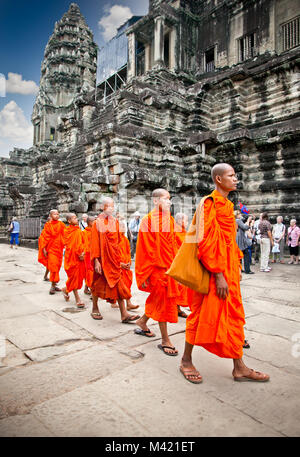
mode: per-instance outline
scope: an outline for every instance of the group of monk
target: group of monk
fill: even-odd
[[[165,189],[157,189],[152,192],[153,210],[141,220],[136,249],[135,273],[138,289],[149,293],[145,303],[145,313],[141,316],[129,312],[139,307],[131,303],[131,289],[133,277],[129,242],[125,235],[126,225],[122,219],[114,217],[114,200],[104,196],[101,205],[102,212],[96,217],[88,217],[86,228],[81,232],[76,214],[67,214],[67,228],[59,219],[59,211],[51,210],[39,240],[39,260],[46,268],[45,281],[49,270],[51,286],[49,294],[62,291],[66,302],[71,298],[69,294],[73,291],[77,307],[84,307],[79,292],[85,280],[85,293],[91,294],[92,302],[91,317],[96,320],[102,320],[98,299],[103,299],[119,309],[122,324],[137,324],[133,333],[150,338],[156,336],[147,325],[150,318],[159,323],[161,338],[158,348],[167,356],[178,356],[178,351],[173,344],[168,333],[167,323],[178,323],[178,316],[186,317],[185,349],[181,360],[180,371],[187,381],[196,384],[202,383],[202,377],[192,362],[192,352],[194,345],[200,346],[220,357],[233,359],[233,380],[238,381],[251,381],[264,382],[270,380],[268,375],[248,368],[243,361],[243,353],[245,317],[240,288],[242,254],[236,243],[236,224],[233,211],[233,203],[227,198],[230,191],[236,190],[238,181],[233,167],[228,164],[217,164],[212,169],[212,179],[216,188],[205,201],[203,214],[197,224],[201,224],[203,235],[198,244],[198,259],[210,274],[208,294],[202,294],[184,286],[166,274],[185,238],[188,217],[182,213],[177,214],[175,220],[171,215],[171,201],[169,192]],[[57,286],[65,248],[64,267],[68,277],[65,287],[61,289]],[[189,307],[191,312],[188,316],[181,310],[181,306]]]

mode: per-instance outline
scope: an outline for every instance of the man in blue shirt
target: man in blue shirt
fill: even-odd
[[[20,225],[16,217],[13,217],[9,229],[11,235],[10,242],[11,247],[13,250],[13,245],[15,242],[16,246],[16,250],[19,243],[19,239]]]

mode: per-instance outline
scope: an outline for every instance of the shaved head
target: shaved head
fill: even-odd
[[[214,165],[211,171],[211,176],[214,183],[216,183],[216,177],[218,176],[222,177],[225,172],[233,168],[230,164],[224,163],[220,163],[215,165]]]
[[[66,220],[69,222],[72,218],[74,215],[75,217],[75,213],[68,213],[66,216]]]
[[[56,209],[51,209],[49,213],[50,217],[51,215],[52,214],[56,212],[58,212],[58,210]]]
[[[115,202],[114,201],[111,197],[105,196],[103,196],[101,199],[100,205],[101,209],[104,209],[105,206],[110,204]]]
[[[167,193],[169,192],[167,190],[162,188],[157,188],[159,189],[155,189],[152,193],[152,197],[155,198],[159,198],[163,196]]]
[[[92,224],[95,220],[96,218],[93,216],[88,216],[87,218],[87,222],[88,224]]]

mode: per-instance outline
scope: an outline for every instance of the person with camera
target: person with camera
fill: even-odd
[[[235,213],[237,228],[236,242],[239,248],[243,253],[244,257],[244,272],[247,274],[255,274],[250,268],[250,257],[249,248],[252,244],[252,240],[248,237],[247,232],[249,231],[252,220],[252,215],[247,218],[246,225],[243,221],[243,215],[238,209]]]
[[[286,242],[289,247],[290,255],[290,260],[287,264],[299,264],[299,245],[300,233],[300,229],[296,224],[296,219],[291,219],[290,222],[290,226],[288,229],[287,238]]]
[[[259,224],[258,228],[260,231],[261,240],[260,242],[261,256],[260,271],[263,272],[268,272],[272,271],[268,264],[271,247],[274,245],[272,234],[272,226],[268,219],[268,214],[265,212],[261,214],[261,221]]]
[[[8,230],[10,234],[10,246],[12,250],[15,243],[15,248],[16,250],[19,245],[19,239],[20,225],[16,217],[13,217]]]

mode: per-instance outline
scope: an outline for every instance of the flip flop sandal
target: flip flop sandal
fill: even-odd
[[[55,291],[58,292],[62,291],[59,287],[55,287]]]
[[[50,295],[54,295],[55,293],[55,289],[50,289],[49,293]]]
[[[254,373],[261,374],[263,374],[262,373],[252,370],[251,369],[251,374],[248,376],[241,376],[235,377],[234,375],[234,381],[243,382],[266,382],[270,379],[268,375],[264,375],[266,376],[263,378],[254,378],[253,375],[255,376]]]
[[[136,320],[140,318],[140,316],[138,315],[134,316],[131,316],[121,321],[124,324],[130,324]]]
[[[245,340],[243,346],[243,348],[248,348],[246,349],[250,348],[250,345],[247,340]]]
[[[68,301],[70,300],[70,296],[65,292],[62,290],[65,301],[69,302]]]
[[[85,306],[85,304],[83,303],[78,303],[80,304],[76,304],[77,308],[84,308]]]
[[[152,330],[148,329],[149,330],[145,331],[144,330],[140,328],[136,328],[135,330],[134,328],[134,333],[138,335],[140,335],[148,337],[155,337],[155,334],[150,331]]]
[[[183,318],[187,318],[188,317],[186,313],[182,311],[180,311],[179,313],[178,311],[178,316]]]
[[[96,320],[102,320],[103,318],[104,317],[100,314],[102,313],[91,313],[91,317]],[[94,316],[98,316],[99,317],[94,317]]]
[[[178,354],[178,352],[171,353],[164,350],[167,349],[175,350],[175,347],[167,346],[159,344],[157,347],[165,353],[163,354],[165,354],[169,356],[177,356]]]
[[[194,371],[189,369],[185,369],[185,371],[180,365],[180,367],[179,369],[182,374],[186,380],[194,384],[199,384],[203,382],[203,380],[199,372],[198,371]],[[197,376],[199,375],[201,379],[189,379],[188,376],[192,376],[190,375]]]

